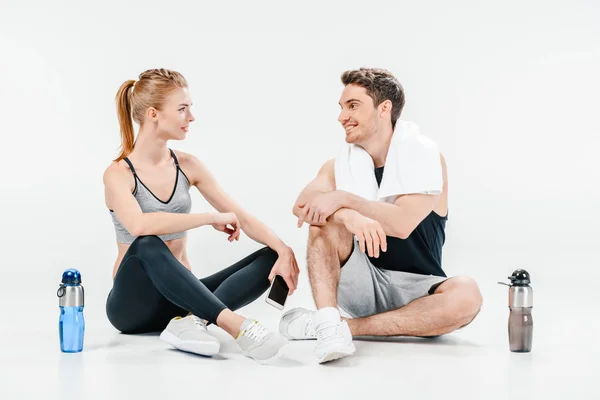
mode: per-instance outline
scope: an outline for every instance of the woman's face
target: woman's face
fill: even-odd
[[[157,110],[157,126],[159,134],[169,140],[181,140],[185,139],[189,126],[195,119],[191,112],[192,101],[187,88],[177,88],[170,92],[160,110]]]

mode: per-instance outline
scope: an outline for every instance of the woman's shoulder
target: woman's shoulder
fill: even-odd
[[[103,180],[105,184],[116,179],[118,180],[121,179],[126,178],[131,175],[130,168],[124,160],[120,160],[118,161],[112,161],[105,169],[103,173]]]
[[[192,184],[205,179],[205,175],[209,172],[206,166],[200,159],[200,158],[190,153],[185,152],[178,150],[172,149],[176,156],[180,167],[184,172]]]
[[[178,161],[179,165],[183,168],[187,167],[191,169],[196,170],[204,168],[203,162],[196,156],[190,153],[178,150],[172,149],[176,156]]]
[[[190,153],[179,150],[173,149],[171,149],[175,154],[177,158],[179,163],[190,163],[199,161],[197,157],[194,155]]]

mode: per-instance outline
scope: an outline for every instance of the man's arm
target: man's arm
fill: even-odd
[[[293,208],[294,215],[298,217],[298,224],[299,228],[305,221],[311,225],[323,226],[328,220],[346,224],[348,217],[355,217],[355,213],[371,219],[377,221],[387,236],[406,238],[423,219],[430,213],[440,196],[438,195],[412,194],[399,196],[394,204],[371,201],[345,191],[335,190],[335,186],[333,166],[333,159],[323,165],[316,178],[306,186],[299,196]]]
[[[341,202],[343,208],[340,211],[345,208],[354,210],[363,215],[379,222],[387,236],[391,236],[404,239],[408,237],[416,227],[433,209],[436,203],[439,199],[440,195],[417,194],[400,195],[394,204],[370,201],[350,193],[344,192]]]
[[[379,249],[386,252],[387,248],[386,235],[379,222],[364,216],[354,210],[337,206],[337,199],[342,192],[335,190],[334,160],[330,160],[323,165],[315,179],[308,184],[299,196],[292,212],[298,217],[298,228],[305,222],[311,225],[322,226],[328,222],[334,222],[342,225],[351,233],[357,237],[361,251],[368,252],[369,256],[379,257]],[[324,212],[317,206],[320,202],[329,203],[336,207]],[[328,220],[324,215],[329,215]]]
[[[365,199],[347,192],[340,191],[338,195],[340,211],[345,208],[354,210],[363,215],[379,222],[387,235],[404,239],[408,237],[416,227],[434,208],[437,203],[440,199],[442,195],[416,194],[400,195],[393,204],[371,201]],[[447,176],[446,169],[446,165],[444,157],[440,153],[444,183],[444,192],[446,189]]]
[[[416,227],[434,208],[442,195],[416,194],[408,194],[399,196],[393,204],[371,201],[345,191],[335,190],[333,160],[323,166],[317,178],[303,192],[304,198],[294,206],[294,213],[299,219],[299,227],[305,221],[312,225],[322,225],[328,220],[343,221],[342,214],[348,214],[345,210],[353,210],[366,217],[378,222],[384,230],[386,235],[406,239]],[[447,190],[446,166],[444,158],[440,153],[444,185],[443,193]],[[329,178],[329,187],[324,186],[328,181],[324,178]]]
[[[308,203],[318,194],[327,193],[335,190],[334,163],[334,158],[326,161],[320,169],[317,175],[302,191],[299,195],[293,207],[293,213],[296,217],[301,218],[305,215],[303,208]]]

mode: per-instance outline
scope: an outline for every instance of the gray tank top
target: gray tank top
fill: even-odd
[[[191,209],[191,197],[189,191],[190,183],[187,177],[179,166],[178,161],[173,151],[169,149],[174,161],[176,168],[176,178],[174,188],[170,198],[166,202],[159,199],[152,193],[138,177],[132,164],[128,158],[124,158],[133,173],[135,184],[133,193],[143,213],[152,212],[189,213]],[[109,210],[111,214],[116,234],[117,241],[121,243],[131,244],[135,239],[118,220],[113,210]],[[157,235],[164,241],[180,238],[186,236],[186,231],[164,235]]]

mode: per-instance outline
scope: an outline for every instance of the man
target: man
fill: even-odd
[[[353,336],[415,336],[430,337],[446,334],[470,323],[479,312],[482,300],[478,285],[468,277],[447,277],[440,264],[448,209],[448,183],[445,159],[433,141],[420,134],[416,125],[399,119],[405,100],[403,88],[394,76],[386,70],[361,68],[343,73],[341,79],[344,86],[340,101],[341,111],[338,119],[345,131],[346,144],[340,154],[323,165],[315,179],[301,192],[293,209],[300,228],[304,222],[310,224],[307,257],[309,278],[317,310],[293,309],[284,314],[280,322],[280,332],[291,339],[318,339],[315,351],[320,363],[354,354]]]

